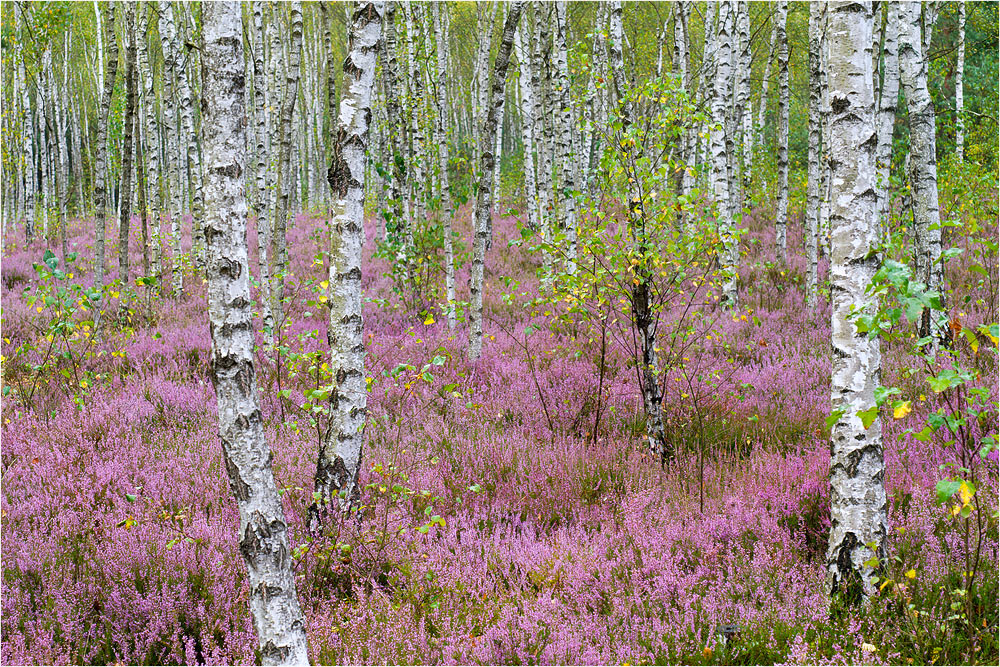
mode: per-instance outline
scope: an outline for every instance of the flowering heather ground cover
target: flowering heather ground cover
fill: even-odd
[[[967,525],[935,500],[941,465],[957,461],[955,449],[912,437],[937,398],[916,379],[903,377],[911,361],[900,346],[884,351],[883,382],[898,383],[914,409],[899,419],[883,414],[891,529],[887,584],[868,610],[831,616],[822,592],[828,515],[829,307],[810,312],[803,303],[801,258],[795,253],[787,270],[772,265],[773,227],[761,215],[748,223],[740,309],[722,318],[698,353],[703,367],[720,373],[695,387],[668,376],[665,406],[678,457],[666,470],[644,454],[642,405],[634,370],[616,344],[608,348],[606,378],[599,384],[599,349],[592,330],[555,326],[518,305],[537,294],[536,257],[503,241],[518,236],[513,218],[496,219],[498,243],[487,259],[486,351],[474,365],[464,357],[465,331],[400,309],[381,258],[367,261],[365,327],[371,383],[365,473],[367,513],[314,540],[305,531],[318,437],[297,405],[326,357],[325,314],[315,302],[324,267],[313,261],[324,240],[323,220],[299,215],[289,233],[293,302],[281,353],[260,351],[259,376],[266,426],[291,534],[312,659],[326,663],[693,663],[997,663],[997,452],[979,464],[979,495],[989,517],[972,586],[967,586]],[[151,297],[141,286],[126,312],[122,290],[106,304],[108,323],[82,363],[89,379],[53,377],[36,392],[32,411],[12,392],[2,409],[3,663],[244,663],[256,661],[243,564],[237,549],[237,518],[217,440],[204,284],[188,275],[183,299]],[[45,351],[45,314],[26,303],[45,246],[5,247],[2,268],[4,386],[29,382],[38,353],[16,353],[28,341]],[[72,251],[92,256],[92,224],[77,221],[70,229]],[[996,402],[996,355],[984,348],[981,381]],[[982,324],[991,314],[972,302],[960,317]],[[740,626],[726,646],[714,635],[719,623]],[[519,294],[505,302],[502,275],[520,280]],[[957,292],[962,281],[965,255],[949,266]],[[89,263],[80,262],[70,282],[90,283]],[[958,617],[970,597],[976,623]],[[431,381],[416,377],[436,357]],[[978,428],[996,430],[995,411]],[[63,390],[73,381],[80,406]]]

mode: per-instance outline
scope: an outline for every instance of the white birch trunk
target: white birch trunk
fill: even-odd
[[[448,138],[446,133],[447,109],[446,83],[448,72],[448,5],[434,2],[431,6],[436,41],[437,80],[436,91],[437,112],[435,130],[435,142],[437,146],[441,201],[440,206],[443,228],[443,243],[445,267],[446,302],[446,318],[449,330],[454,331],[456,324],[455,291],[455,275],[452,219],[454,214],[448,174],[449,154]],[[533,179],[533,174],[529,174],[528,178]]]
[[[920,29],[920,5],[916,3],[901,3],[898,8],[899,20],[899,45],[900,79],[907,105],[911,139],[910,167],[916,242],[916,276],[931,290],[938,291],[944,301],[941,259],[941,237],[937,182],[935,119],[935,112],[927,82],[927,57],[923,49],[930,39],[922,41]],[[920,331],[924,336],[942,334],[940,327],[932,326],[929,309],[926,309]]]
[[[727,108],[731,100],[732,90],[733,13],[731,1],[719,2],[718,9],[715,60],[715,76],[712,100],[712,126],[710,135],[712,162],[712,190],[715,198],[717,227],[722,243],[719,253],[719,261],[725,274],[723,290],[724,301],[731,309],[738,305],[737,275],[739,251],[732,213],[732,184],[730,180],[730,156],[727,150],[726,122]]]
[[[551,153],[549,149],[553,130],[550,64],[551,47],[549,14],[552,6],[541,2],[535,2],[535,23],[539,39],[535,42],[533,75],[533,81],[536,85],[535,93],[536,143],[538,163],[539,216],[543,243],[541,288],[543,293],[549,293],[551,289],[553,269],[552,264],[552,254],[549,249],[553,241],[552,222],[553,186]]]
[[[481,355],[483,333],[482,329],[483,307],[484,265],[488,232],[487,222],[491,214],[493,194],[492,189],[493,171],[495,167],[494,143],[500,111],[505,94],[506,74],[512,49],[514,33],[525,3],[519,1],[510,4],[494,66],[490,96],[480,144],[481,158],[481,169],[475,215],[473,257],[470,275],[470,333],[467,354],[470,360],[476,361]]]
[[[104,70],[103,91],[97,129],[97,157],[94,172],[94,194],[96,214],[95,285],[99,289],[104,285],[105,271],[105,237],[106,217],[108,205],[106,184],[108,176],[108,122],[117,71],[119,50],[114,30],[116,7],[113,3],[107,3],[101,6],[104,13],[105,49],[107,60]]]
[[[531,80],[531,66],[523,42],[522,34],[526,28],[529,32],[528,43],[533,41],[527,14],[523,23],[519,25],[515,34],[514,49],[518,64],[518,84],[520,96],[519,111],[521,119],[522,141],[524,148],[524,158],[523,165],[525,184],[525,202],[529,228],[536,230],[539,226],[537,205],[538,193],[535,170],[535,148],[534,144],[535,124],[534,106],[535,102]]]
[[[125,30],[126,46],[125,69],[126,100],[124,112],[122,135],[122,148],[118,250],[119,278],[127,287],[131,282],[129,268],[129,241],[133,184],[133,150],[135,119],[137,100],[136,61],[135,3],[128,3],[125,12]]]
[[[818,295],[818,229],[820,198],[822,121],[822,97],[820,81],[822,34],[826,19],[826,4],[816,2],[809,5],[809,47],[808,56],[809,78],[808,139],[809,143],[807,200],[805,214],[806,280],[806,302],[808,306],[815,307]]]
[[[577,239],[576,201],[574,193],[576,187],[574,179],[575,171],[572,139],[573,129],[572,111],[570,105],[568,62],[566,2],[562,0],[555,3],[556,17],[556,71],[559,83],[559,113],[560,125],[559,158],[562,164],[562,181],[560,191],[560,201],[562,212],[562,226],[566,234],[566,273],[573,275],[576,271]]]
[[[898,52],[899,2],[888,2],[886,26],[884,34],[883,59],[882,70],[883,74],[879,97],[876,157],[878,171],[877,190],[879,219],[885,236],[889,211],[888,189],[892,154],[893,131],[896,119],[900,78]]]
[[[966,44],[965,46],[966,4],[963,0],[958,3],[958,48],[955,81],[956,127],[956,160],[961,164],[964,160],[965,129],[964,108],[964,77]]]
[[[870,2],[830,2],[829,7],[829,81],[831,101],[832,227],[831,254],[833,367],[832,372],[832,409],[843,412],[832,429],[830,476],[831,488],[831,525],[827,557],[827,592],[851,602],[872,596],[876,591],[872,578],[880,568],[866,564],[874,557],[884,559],[887,528],[887,502],[883,479],[885,470],[879,417],[865,427],[860,413],[875,407],[874,391],[880,380],[880,340],[858,332],[850,314],[868,300],[865,291],[877,269],[878,222],[875,189],[875,103],[871,72],[872,14]]]
[[[333,198],[333,218],[330,224],[329,321],[330,366],[334,381],[330,398],[330,424],[319,453],[315,483],[316,490],[327,505],[337,496],[341,510],[356,507],[361,499],[358,478],[363,449],[367,394],[364,359],[365,349],[363,336],[361,270],[364,221],[365,160],[377,59],[382,28],[383,2],[358,2],[355,6],[348,37],[348,53],[343,65],[343,82],[335,145],[328,176]]]
[[[779,82],[778,168],[778,195],[776,217],[776,243],[779,255],[782,261],[786,260],[787,250],[787,215],[789,192],[788,139],[789,139],[789,52],[786,27],[787,23],[788,4],[786,0],[778,0],[776,16]]]
[[[271,452],[265,437],[254,367],[254,338],[247,236],[248,206],[242,173],[247,169],[244,97],[245,78],[242,59],[243,37],[240,5],[236,2],[207,3],[203,9],[204,116],[203,123],[206,170],[205,178],[208,299],[211,338],[211,374],[216,394],[223,459],[239,512],[239,548],[248,570],[249,605],[263,665],[306,665],[309,661],[304,617],[299,606],[283,508],[271,469]]]
[[[28,92],[24,51],[20,49],[20,39],[17,46],[21,53],[18,62],[18,71],[23,84],[18,90],[20,94],[23,112],[22,121],[22,139],[24,167],[24,191],[25,243],[31,243],[34,238],[34,230],[36,207],[36,173],[34,147],[35,126]],[[31,21],[27,13],[27,3],[23,2],[18,4],[18,11],[19,25]],[[106,118],[106,107],[102,100],[100,113]],[[95,268],[100,265],[103,269],[102,254],[95,262]],[[95,278],[95,283],[99,288],[103,280],[99,282]]]

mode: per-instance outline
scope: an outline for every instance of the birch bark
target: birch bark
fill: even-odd
[[[448,4],[434,3],[431,7],[435,32],[437,70],[436,95],[437,111],[435,129],[435,140],[437,151],[441,199],[440,207],[443,227],[443,246],[445,258],[446,310],[446,318],[449,329],[453,331],[456,325],[455,290],[455,274],[452,220],[454,213],[450,189],[448,169],[449,161],[449,146],[446,132],[447,110],[446,84],[448,71]],[[525,176],[534,183],[533,173],[529,171]]]
[[[247,166],[244,99],[245,78],[242,59],[243,37],[240,4],[236,2],[206,3],[203,8],[203,100],[203,124],[206,165],[206,220],[208,299],[211,339],[211,375],[217,398],[220,437],[226,471],[239,511],[239,549],[248,569],[249,603],[263,665],[309,664],[304,618],[299,605],[284,513],[271,468],[271,451],[265,438],[254,368],[254,339],[247,234],[248,207],[242,175]]]
[[[482,349],[482,336],[484,265],[488,230],[487,223],[492,207],[492,179],[495,166],[494,143],[499,115],[505,93],[506,74],[512,49],[515,30],[524,6],[522,1],[511,3],[504,26],[494,66],[490,96],[480,144],[481,169],[475,216],[473,259],[470,275],[470,335],[467,353],[470,360],[476,361],[480,356]]]
[[[728,1],[718,3],[715,61],[715,78],[712,99],[712,126],[710,134],[710,142],[712,158],[712,189],[715,196],[717,228],[722,244],[719,253],[719,260],[725,274],[723,291],[724,301],[731,309],[738,305],[737,281],[738,243],[733,222],[732,205],[732,185],[730,181],[730,158],[727,148],[727,109],[732,95],[732,43],[733,21],[732,3]]]
[[[119,278],[125,286],[130,284],[129,261],[129,238],[131,217],[133,154],[133,147],[136,107],[137,102],[136,57],[135,3],[128,3],[125,10],[125,30],[126,46],[125,69],[126,98],[122,134],[122,150],[118,249]]]
[[[898,56],[899,2],[887,2],[887,18],[884,38],[882,70],[883,74],[879,97],[876,157],[878,172],[877,190],[878,202],[878,210],[884,236],[886,232],[886,222],[889,211],[888,188],[891,164],[893,131],[896,119],[900,79],[899,61]]]
[[[330,316],[328,334],[334,383],[330,397],[330,424],[319,453],[314,487],[328,507],[336,496],[342,511],[356,507],[361,498],[358,477],[363,451],[367,393],[365,371],[362,308],[361,266],[364,231],[365,154],[368,142],[372,92],[374,87],[377,55],[382,37],[383,1],[356,3],[348,37],[348,53],[343,66],[343,81],[335,147],[328,174],[332,194],[334,215],[330,225]]]
[[[822,3],[810,3],[809,8],[809,50],[808,54],[809,80],[808,137],[809,142],[807,199],[805,215],[806,277],[806,304],[811,307],[815,306],[818,294],[818,266],[817,253],[819,209],[820,204],[822,103],[820,79],[822,31],[826,18],[826,6]]]
[[[956,159],[961,164],[964,160],[965,129],[964,108],[964,76],[966,43],[965,45],[966,25],[966,3],[962,0],[958,5],[958,48],[955,81],[956,127]]]
[[[560,195],[560,201],[562,212],[562,226],[566,234],[566,271],[570,274],[576,273],[577,245],[577,231],[575,189],[575,174],[572,136],[573,132],[573,122],[570,104],[570,89],[568,67],[568,60],[566,2],[562,0],[555,3],[556,23],[556,69],[559,86],[558,94],[560,127],[559,158],[562,164],[562,179]]]
[[[106,183],[108,168],[108,122],[118,64],[119,51],[114,29],[116,6],[113,2],[102,4],[104,31],[105,50],[107,61],[104,71],[103,91],[97,131],[97,157],[94,173],[94,194],[96,214],[95,287],[103,287],[105,275],[105,237],[106,217],[108,205]]]
[[[787,27],[788,0],[779,0],[776,14],[779,82],[778,166],[779,176],[776,221],[776,244],[780,258],[785,262],[787,251],[787,214],[789,191],[788,141],[789,135],[789,52],[786,27]]]
[[[870,2],[830,2],[829,7],[829,79],[831,102],[832,228],[831,253],[833,367],[832,372],[832,408],[840,415],[832,430],[830,479],[831,483],[831,525],[827,557],[827,592],[851,602],[870,597],[876,592],[872,579],[878,568],[867,564],[873,557],[884,558],[887,528],[887,503],[883,479],[885,472],[880,420],[876,417],[866,429],[860,413],[875,407],[874,391],[880,380],[880,340],[859,332],[849,315],[868,299],[865,292],[879,265],[875,250],[878,243],[875,149],[875,103],[871,72],[872,16]]]

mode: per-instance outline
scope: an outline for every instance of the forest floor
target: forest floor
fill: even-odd
[[[416,314],[401,307],[384,259],[366,257],[364,318],[370,391],[364,474],[366,513],[313,538],[305,528],[319,439],[303,395],[326,371],[326,315],[320,303],[324,220],[301,214],[289,232],[291,307],[278,352],[259,337],[258,380],[274,470],[283,498],[313,660],[325,663],[546,663],[629,664],[997,662],[997,453],[981,463],[979,493],[988,521],[977,551],[980,564],[969,585],[969,523],[935,500],[943,465],[957,461],[954,449],[915,439],[936,398],[917,378],[903,377],[912,360],[899,348],[884,351],[883,383],[897,383],[914,408],[899,419],[883,412],[890,530],[885,589],[865,612],[831,616],[823,593],[828,504],[830,365],[829,305],[805,308],[799,225],[789,235],[793,258],[787,267],[774,262],[771,226],[759,211],[744,242],[741,308],[721,318],[697,353],[700,379],[665,376],[665,411],[678,457],[665,468],[645,454],[641,397],[633,368],[614,335],[609,339],[602,380],[599,338],[591,326],[559,324],[521,304],[537,295],[536,256],[505,241],[518,235],[513,218],[496,219],[496,243],[488,258],[484,355],[476,364],[465,358],[466,327],[450,333],[440,312]],[[62,281],[36,275],[45,245],[5,248],[2,267],[4,385],[13,388],[2,409],[3,663],[244,663],[256,661],[243,564],[237,548],[237,516],[222,463],[208,362],[210,345],[203,281],[187,274],[183,298],[159,297],[148,287],[110,291],[102,326],[80,311],[74,333],[55,328],[57,287],[90,286],[90,263],[78,260]],[[70,251],[93,257],[92,223],[77,221],[70,226]],[[985,358],[985,384],[996,401],[996,356]],[[739,626],[728,643],[717,639],[718,625]],[[464,298],[469,267],[466,260],[456,281]],[[971,308],[961,316],[983,323],[987,314]],[[462,209],[460,231],[467,231],[469,210]],[[46,349],[71,353],[54,360]]]

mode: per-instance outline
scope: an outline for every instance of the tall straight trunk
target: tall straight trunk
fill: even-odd
[[[256,200],[254,208],[257,218],[260,260],[262,272],[267,261],[267,249],[261,240],[269,237],[269,229],[263,236],[260,231],[262,227],[269,227],[267,184],[268,163],[267,138],[269,130],[267,115],[268,101],[266,97],[266,71],[264,59],[263,2],[259,0],[252,2],[253,86],[255,132],[254,141],[256,162],[255,166]],[[269,284],[262,276],[262,285]]]
[[[142,129],[143,120],[141,112],[135,114],[136,164],[136,186],[138,194],[137,208],[140,218],[142,241],[142,259],[143,263],[142,276],[150,276],[150,245],[148,217],[147,184],[147,170],[145,164],[145,156],[148,151]],[[142,33],[137,33],[137,40]]]
[[[607,94],[607,86],[603,81],[606,75],[606,66],[607,54],[605,40],[606,6],[605,2],[599,2],[595,12],[594,35],[592,49],[592,65],[588,80],[586,107],[586,120],[584,142],[579,161],[583,168],[583,176],[580,182],[580,189],[590,193],[594,181],[593,176],[599,160],[601,123],[606,119],[605,99]],[[534,33],[532,33],[529,43],[534,41]],[[602,79],[600,88],[597,84],[598,79]],[[534,226],[537,228],[537,217]],[[533,124],[538,122],[533,119]]]
[[[692,74],[690,44],[690,19],[692,3],[686,0],[681,0],[678,5],[675,21],[675,67],[682,87],[686,94],[693,99]],[[696,141],[696,128],[686,128],[681,138],[681,159],[682,171],[680,181],[680,193],[685,196],[689,195],[694,186],[694,157],[693,152]]]
[[[167,0],[160,0],[159,6],[161,15],[160,26],[165,47],[164,58],[168,57],[165,50],[169,50],[175,76],[178,109],[183,127],[189,183],[188,201],[193,220],[192,235],[192,251],[195,267],[200,270],[204,263],[204,235],[202,224],[203,198],[201,180],[201,168],[194,114],[192,93],[187,74],[187,52],[178,36],[178,31],[171,2]]]
[[[500,111],[505,94],[506,74],[512,49],[515,30],[524,6],[523,2],[518,1],[511,4],[505,22],[494,66],[491,87],[491,92],[480,143],[481,169],[475,214],[473,257],[470,275],[470,294],[471,298],[469,343],[467,353],[470,360],[478,360],[482,350],[482,336],[484,265],[488,232],[487,223],[492,207],[492,179],[495,166],[494,143]]]
[[[367,397],[363,335],[361,269],[364,226],[365,154],[368,142],[372,92],[374,87],[377,55],[382,37],[383,1],[356,3],[348,35],[347,56],[344,61],[342,90],[335,145],[328,178],[333,198],[333,217],[330,224],[329,321],[330,366],[335,382],[330,397],[330,424],[319,452],[315,485],[322,502],[329,505],[336,496],[343,511],[357,506],[360,500],[358,477],[362,459]]]
[[[699,76],[699,91],[701,99],[701,107],[711,113],[715,88],[714,84],[716,67],[717,33],[717,24],[719,16],[719,2],[709,2],[706,7],[706,15],[703,36],[703,56]],[[699,139],[696,156],[696,162],[711,164],[712,159],[711,136],[711,129],[707,120],[698,134]],[[706,170],[710,177],[711,170]]]
[[[211,375],[217,398],[220,437],[226,471],[239,512],[239,550],[247,567],[250,611],[258,641],[261,662],[265,665],[302,665],[309,660],[304,618],[298,602],[287,527],[271,464],[271,452],[265,437],[254,367],[254,335],[247,240],[247,201],[242,175],[247,168],[244,107],[245,77],[242,58],[243,38],[240,3],[234,2],[206,3],[203,8],[203,126],[206,168],[205,180],[208,299],[211,339]]]
[[[18,61],[18,70],[22,86],[18,89],[20,93],[23,112],[22,121],[22,139],[24,166],[24,191],[25,243],[31,243],[34,239],[35,209],[36,192],[35,188],[36,176],[34,147],[35,125],[28,91],[25,60],[25,55],[20,45],[20,40],[17,40],[17,48],[20,54]],[[22,2],[17,5],[17,15],[19,24],[30,25],[29,6],[27,2]],[[106,107],[102,103],[102,114]]]
[[[125,12],[125,26],[126,46],[125,69],[126,99],[122,135],[122,150],[118,249],[119,279],[126,285],[130,284],[129,265],[129,239],[131,216],[133,153],[133,145],[137,97],[136,64],[135,4],[127,4]]]
[[[535,148],[534,144],[535,124],[533,87],[531,83],[531,64],[524,46],[523,32],[527,30],[529,47],[533,41],[533,35],[527,15],[525,21],[519,25],[515,34],[514,49],[518,64],[519,113],[521,120],[522,140],[524,156],[523,165],[525,184],[525,205],[527,210],[528,224],[532,230],[538,229],[538,210],[537,205],[538,191],[535,170]],[[593,106],[593,96],[591,92],[589,104]]]
[[[570,274],[576,273],[577,241],[576,200],[574,193],[576,186],[574,179],[575,173],[574,162],[576,157],[573,153],[573,123],[570,96],[567,37],[568,29],[565,0],[561,0],[555,3],[556,27],[556,69],[559,85],[559,116],[560,124],[559,157],[562,164],[562,177],[560,203],[562,211],[562,219],[561,223],[566,235],[566,271]]]
[[[778,26],[777,22],[773,16],[771,22],[771,33],[769,45],[765,62],[762,81],[757,124],[757,130],[755,133],[755,147],[761,146],[763,142],[767,108],[768,96],[773,60],[776,49]]]
[[[749,3],[745,0],[736,2],[736,27],[738,48],[736,62],[736,82],[734,116],[734,137],[739,139],[734,160],[739,179],[738,183],[733,183],[738,187],[737,208],[741,216],[745,206],[746,193],[749,189],[752,123],[751,118],[752,114],[750,101],[752,60],[751,56]]]
[[[913,197],[916,246],[916,276],[931,290],[943,292],[943,280],[941,261],[941,236],[937,181],[935,122],[935,111],[927,83],[927,56],[923,49],[928,40],[922,41],[920,29],[920,4],[903,3],[898,6],[900,78],[907,105],[911,138],[910,175]],[[929,309],[925,309],[921,329],[922,336],[942,334],[937,326],[932,326]]]
[[[499,113],[498,128],[495,141],[495,155],[496,167],[494,171],[493,185],[494,199],[494,205],[496,209],[500,209],[502,155],[503,147],[502,143],[504,132],[504,123],[506,108],[506,94]],[[505,17],[506,7],[505,3],[497,2],[495,5],[501,24]],[[487,241],[487,252],[492,246],[493,236],[492,215],[489,221],[489,235]]]
[[[884,38],[882,70],[883,74],[879,97],[877,135],[876,159],[878,174],[876,193],[878,198],[878,211],[884,237],[889,210],[888,188],[892,156],[892,141],[897,111],[900,77],[898,50],[899,16],[899,2],[886,2],[887,16]]]
[[[732,95],[732,61],[733,13],[732,2],[725,1],[718,3],[714,89],[712,99],[712,127],[710,136],[712,160],[712,186],[716,207],[716,224],[722,243],[719,253],[719,260],[725,274],[723,292],[726,304],[734,309],[738,303],[737,282],[737,266],[739,250],[733,222],[732,201],[733,188],[730,179],[730,156],[727,150],[726,122],[727,110]]]
[[[832,177],[829,150],[831,143],[831,123],[830,90],[828,73],[829,65],[829,52],[828,27],[824,27],[821,43],[821,75],[820,79],[822,112],[822,129],[821,133],[822,143],[821,184],[819,216],[818,226],[819,244],[820,251],[826,256],[830,254],[831,231],[830,226]],[[829,22],[829,8],[826,16]]]
[[[107,59],[104,69],[103,91],[97,129],[97,153],[94,171],[94,192],[96,215],[95,225],[96,229],[95,285],[99,288],[103,286],[105,273],[105,238],[106,216],[108,206],[106,183],[107,175],[110,170],[108,164],[108,121],[118,64],[119,50],[114,28],[116,8],[115,3],[104,3],[101,7],[104,17],[104,38],[105,54]]]
[[[538,188],[540,196],[538,202],[541,233],[544,244],[542,254],[542,292],[550,292],[553,271],[552,266],[552,254],[549,249],[553,241],[552,222],[553,187],[552,178],[552,158],[550,150],[553,128],[553,110],[552,106],[550,66],[551,47],[549,14],[552,5],[541,2],[535,2],[535,23],[539,38],[535,43],[534,55],[533,80],[535,87],[536,148],[538,155]]]
[[[478,45],[476,53],[475,70],[474,74],[475,92],[473,99],[473,142],[474,146],[473,161],[473,169],[479,169],[481,158],[479,152],[481,141],[482,127],[487,107],[489,58],[493,32],[493,11],[492,2],[476,2]],[[473,177],[478,181],[478,172]]]
[[[789,49],[786,29],[788,8],[787,0],[778,0],[776,14],[779,81],[778,173],[778,194],[776,218],[776,243],[781,260],[785,260],[787,252],[787,215],[789,192],[788,143],[789,135]]]
[[[961,164],[964,160],[965,128],[964,111],[964,87],[966,16],[966,3],[962,0],[958,5],[958,48],[955,78],[956,140],[956,160]]]
[[[160,174],[159,154],[157,138],[159,134],[158,119],[155,108],[156,97],[153,73],[149,59],[148,48],[149,6],[142,2],[139,6],[139,26],[137,38],[138,74],[143,84],[142,90],[146,141],[143,146],[143,152],[147,162],[146,174],[148,190],[150,194],[150,216],[153,228],[152,239],[152,273],[158,275],[160,267],[160,216],[162,208],[162,198],[159,178]]]
[[[181,137],[182,133],[176,97],[176,82],[178,65],[170,37],[174,29],[172,22],[168,25],[166,13],[163,9],[161,0],[158,15],[158,23],[163,61],[163,97],[164,132],[166,136],[166,147],[165,158],[167,169],[170,199],[171,240],[169,245],[171,252],[172,292],[178,296],[183,290],[183,272],[181,264],[182,220],[183,211],[182,200],[183,178],[180,154]]]
[[[809,141],[807,198],[805,216],[806,273],[806,302],[809,307],[815,306],[818,294],[817,237],[820,200],[822,101],[820,79],[822,33],[826,19],[826,5],[822,3],[810,3],[809,8],[808,63],[809,75],[808,140]]]
[[[425,97],[421,71],[422,64],[425,60],[423,56],[423,40],[420,28],[421,24],[420,15],[423,8],[423,3],[407,1],[408,72],[408,90],[411,149],[410,167],[413,171],[413,178],[410,182],[413,189],[412,194],[415,220],[425,219],[426,185],[426,145],[422,119],[423,102]],[[414,225],[409,225],[410,235]]]
[[[923,11],[922,32],[922,51],[924,55],[929,54],[932,41],[933,33],[937,20],[939,14],[940,4],[938,0],[932,0],[921,3]]]
[[[637,370],[644,402],[647,442],[650,452],[663,463],[672,458],[673,452],[666,438],[662,407],[662,394],[659,383],[659,367],[656,338],[658,316],[653,309],[655,289],[651,267],[652,254],[649,241],[644,231],[646,228],[642,204],[643,194],[638,188],[638,184],[630,184],[627,194],[629,235],[637,263],[632,266],[633,277],[631,289],[631,314],[643,361]],[[632,124],[632,111],[627,98],[623,54],[622,2],[616,0],[611,3],[609,21],[609,67],[617,100],[623,133]],[[622,142],[620,150],[629,151]]]
[[[446,318],[449,330],[454,330],[456,325],[455,292],[455,274],[452,220],[454,213],[448,174],[449,148],[446,131],[447,109],[446,83],[448,71],[448,5],[434,2],[431,6],[435,33],[437,70],[436,97],[437,111],[435,129],[441,197],[440,208],[442,219],[446,293]],[[533,172],[526,175],[534,183]]]
[[[383,68],[386,86],[386,108],[390,139],[392,170],[390,201],[391,213],[386,232],[395,243],[399,243],[409,225],[408,185],[409,171],[406,164],[407,155],[405,134],[406,130],[402,109],[403,92],[401,88],[398,58],[398,42],[395,16],[398,6],[397,0],[388,0],[385,16],[386,26],[385,33],[387,61]],[[408,250],[400,256],[404,261],[408,254]]]
[[[288,264],[288,255],[286,233],[291,185],[289,170],[291,163],[294,128],[292,123],[298,91],[303,32],[302,3],[297,0],[290,3],[291,20],[291,36],[288,54],[288,64],[278,132],[280,146],[276,170],[276,195],[274,211],[273,237],[274,251],[274,269],[272,295],[272,311],[276,327],[282,327],[284,307],[284,282]]]
[[[875,100],[871,73],[872,11],[869,2],[830,2],[829,7],[829,80],[831,100],[832,229],[831,254],[833,367],[831,395],[833,412],[840,415],[832,429],[830,473],[831,524],[826,563],[827,592],[851,603],[876,594],[874,578],[880,566],[871,564],[873,556],[879,563],[885,555],[887,515],[881,423],[877,416],[866,428],[859,413],[875,408],[874,392],[880,381],[880,340],[859,332],[851,316],[854,310],[869,299],[865,291],[877,269],[878,222],[875,190]]]

